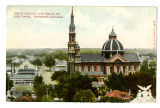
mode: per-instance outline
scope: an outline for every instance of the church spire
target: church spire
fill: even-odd
[[[110,34],[109,35],[109,39],[116,39],[116,35],[117,36],[114,30],[113,26],[112,25],[112,30]]]
[[[69,32],[75,32],[75,28],[74,19],[73,8],[72,6],[71,18],[71,22],[69,28]]]

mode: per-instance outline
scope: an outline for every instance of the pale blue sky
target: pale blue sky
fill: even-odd
[[[153,32],[154,29],[153,24],[153,20],[156,20],[156,7],[84,7],[74,6],[74,13],[76,29],[76,39],[82,48],[101,48],[106,40],[108,39],[108,36],[111,31],[113,25],[115,31],[117,35],[117,39],[123,44],[124,48],[153,48],[153,41],[154,37]],[[56,6],[8,6],[7,11],[7,48],[67,48],[68,38],[69,26],[70,22],[71,6],[63,7],[65,6],[60,7]],[[58,12],[64,18],[52,18],[48,19],[42,18],[41,19],[13,18],[13,13],[16,12]]]

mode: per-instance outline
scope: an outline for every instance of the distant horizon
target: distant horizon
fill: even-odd
[[[23,50],[28,49],[69,49],[67,48],[6,48],[6,50],[15,49],[25,49]],[[127,49],[148,49],[153,50],[153,48],[124,48],[124,50]],[[101,48],[87,48],[90,49],[103,49]],[[86,48],[80,48],[83,49],[88,49]]]

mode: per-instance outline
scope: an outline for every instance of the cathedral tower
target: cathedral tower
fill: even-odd
[[[71,19],[71,20],[69,28],[69,35],[68,50],[68,72],[70,73],[75,71],[75,65],[74,67],[75,57],[75,52],[76,54],[75,50],[76,42],[75,40],[76,36],[75,38],[76,34],[75,31],[74,16],[73,12],[73,8],[72,6]]]

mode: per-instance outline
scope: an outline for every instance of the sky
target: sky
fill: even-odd
[[[103,45],[108,39],[113,26],[116,35],[117,33],[117,38],[122,44],[124,48],[154,48],[154,30],[153,21],[157,20],[157,7],[95,7],[73,6],[74,16],[74,20],[76,28],[76,40],[79,44],[81,48],[102,48]],[[69,39],[69,28],[71,11],[72,7],[70,6],[16,6],[12,5],[7,7],[7,49],[14,48],[67,48],[67,44]],[[17,13],[22,13],[20,12],[26,13],[30,12],[31,13],[55,13],[60,13],[56,16],[61,16],[61,18],[33,18],[33,14],[31,18],[17,18],[13,16]]]

